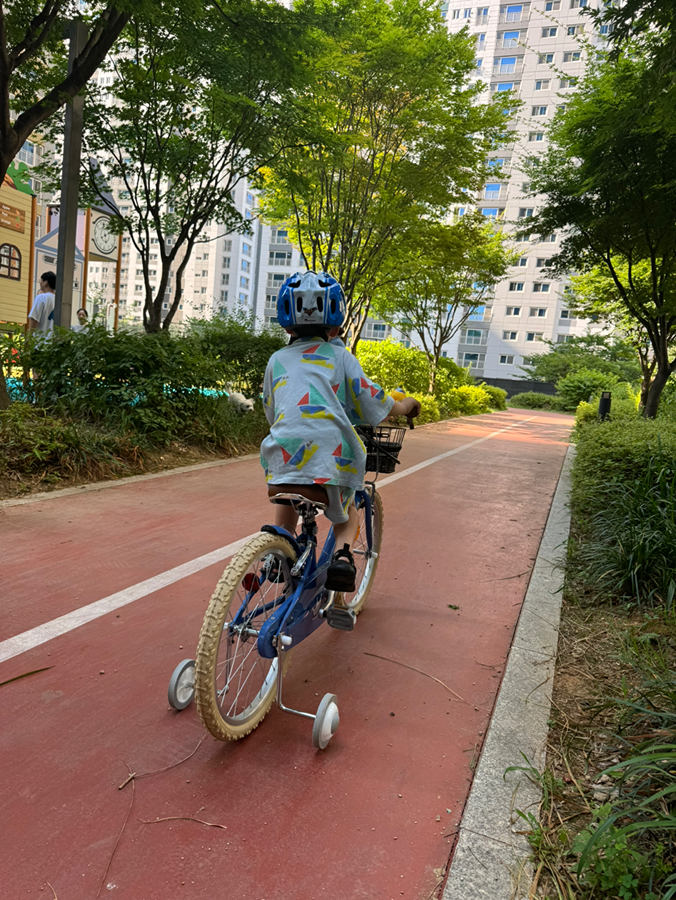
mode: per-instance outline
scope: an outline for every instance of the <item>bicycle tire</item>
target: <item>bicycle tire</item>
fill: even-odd
[[[360,525],[358,534],[353,546],[357,576],[356,589],[354,593],[344,595],[344,604],[358,615],[362,610],[366,602],[373,583],[378,565],[382,540],[384,515],[382,501],[378,492],[374,489],[372,497],[372,549],[377,555],[366,558],[361,555],[367,551],[367,545],[365,523],[365,509],[363,508],[357,511],[360,518]],[[365,564],[360,566],[360,559],[365,559]]]
[[[242,583],[249,572],[256,578],[266,558],[272,554],[280,560],[285,557],[290,567],[297,560],[292,544],[278,535],[263,533],[253,538],[234,556],[221,577],[208,606],[200,633],[195,664],[195,702],[201,720],[211,735],[220,740],[239,740],[257,727],[270,709],[275,696],[279,658],[266,659],[257,654],[257,641],[251,641],[248,634],[231,634],[226,621],[234,600],[238,597],[231,620],[236,617],[250,589]],[[250,622],[259,625],[279,606],[279,602],[260,618],[253,615],[262,598],[266,604],[275,602],[275,597],[268,597],[270,591],[279,590],[280,603],[286,581],[266,581],[262,582],[269,585],[268,592],[260,597],[251,609]],[[235,695],[227,700],[229,706],[225,708],[225,697],[235,686]],[[283,653],[285,671],[288,665],[290,650]],[[219,665],[219,651],[225,648],[225,658]],[[251,690],[260,682],[260,686],[250,700]],[[241,663],[238,659],[243,646],[249,648],[241,652]],[[217,685],[223,676],[223,688]]]

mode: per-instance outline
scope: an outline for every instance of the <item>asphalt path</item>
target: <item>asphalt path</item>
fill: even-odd
[[[514,410],[418,428],[407,435],[396,477],[380,478],[385,520],[382,553],[374,588],[353,634],[322,628],[295,650],[285,685],[285,703],[312,712],[326,691],[338,694],[341,728],[323,753],[312,748],[310,723],[273,709],[260,727],[242,742],[221,743],[206,735],[193,706],[178,714],[166,704],[167,681],[177,661],[193,655],[206,604],[230,552],[271,517],[259,463],[251,459],[119,484],[109,489],[47,496],[0,509],[0,682],[49,666],[46,670],[0,686],[0,807],[4,829],[0,862],[0,896],[12,900],[34,897],[82,900],[108,895],[125,900],[176,900],[209,897],[268,900],[429,899],[441,884],[567,447],[571,417],[541,412]]]

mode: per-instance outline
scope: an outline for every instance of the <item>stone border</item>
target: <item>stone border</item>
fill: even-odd
[[[570,445],[565,459],[518,622],[504,675],[467,803],[460,823],[459,834],[442,900],[518,900],[528,896],[532,875],[529,844],[523,832],[528,830],[527,824],[514,810],[537,814],[542,792],[521,771],[505,773],[509,767],[532,765],[542,772],[544,766],[558,638],[563,575],[560,563],[570,527],[568,500],[570,489],[570,471],[575,449]]]

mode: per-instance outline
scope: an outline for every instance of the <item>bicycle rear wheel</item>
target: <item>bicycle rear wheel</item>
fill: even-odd
[[[344,602],[346,606],[357,614],[363,609],[375,577],[382,542],[383,524],[383,508],[380,496],[374,489],[371,500],[371,515],[372,543],[371,554],[369,554],[366,529],[366,510],[365,506],[357,510],[359,521],[359,530],[353,546],[353,553],[357,572],[356,577],[356,592],[344,595]]]
[[[236,740],[250,733],[265,717],[274,700],[279,660],[263,658],[258,654],[257,635],[263,625],[286,598],[290,579],[289,571],[296,559],[295,551],[288,541],[276,535],[265,533],[254,538],[234,556],[221,577],[207,609],[200,634],[195,663],[195,699],[198,712],[207,730],[218,740]],[[288,651],[283,654],[285,667],[289,656]]]

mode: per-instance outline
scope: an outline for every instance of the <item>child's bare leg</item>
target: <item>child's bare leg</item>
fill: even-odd
[[[357,512],[353,503],[348,509],[348,521],[344,523],[333,524],[336,549],[340,549],[347,543],[350,549],[356,539],[359,525]]]
[[[295,536],[298,519],[298,514],[292,505],[284,505],[279,503],[275,505],[275,525],[282,527]]]

